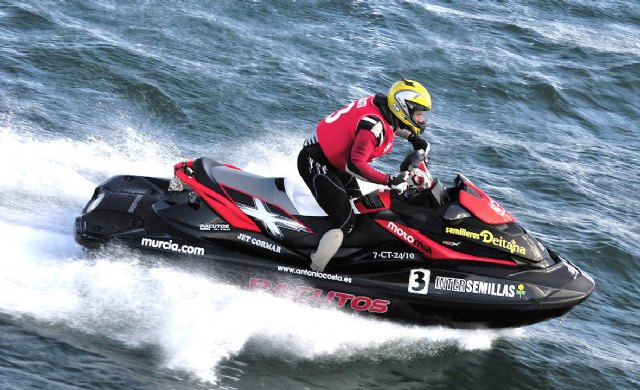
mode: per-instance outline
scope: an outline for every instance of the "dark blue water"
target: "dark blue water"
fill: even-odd
[[[341,389],[508,388],[639,388],[640,297],[640,186],[640,4],[634,1],[398,2],[376,1],[0,1],[0,267],[0,389],[54,389],[337,388]],[[140,258],[120,250],[89,259],[73,239],[73,222],[99,182],[121,172],[169,177],[175,161],[206,155],[260,174],[295,176],[294,161],[303,139],[311,133],[317,121],[354,98],[385,90],[399,77],[415,78],[427,85],[435,104],[427,136],[432,144],[432,173],[449,183],[460,170],[510,210],[535,235],[596,278],[595,295],[563,318],[524,328],[498,331],[463,331],[432,327],[411,327],[362,319],[247,291],[216,281],[215,276],[174,268],[162,258]],[[394,171],[409,146],[402,145],[377,163],[381,170]]]

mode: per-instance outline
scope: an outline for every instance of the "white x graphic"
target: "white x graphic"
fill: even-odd
[[[308,231],[308,229],[298,221],[294,219],[284,217],[278,214],[270,212],[265,204],[260,199],[253,197],[255,207],[251,207],[243,204],[238,203],[238,207],[246,214],[262,222],[266,229],[274,236],[278,238],[284,238],[280,228],[285,228],[296,231]]]

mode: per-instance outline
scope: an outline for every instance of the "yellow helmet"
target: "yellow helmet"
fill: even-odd
[[[389,108],[393,114],[415,134],[419,134],[425,129],[427,118],[430,113],[432,104],[431,98],[426,88],[418,82],[413,80],[401,79],[393,84],[389,90],[387,98]],[[415,112],[424,111],[424,115],[415,116]]]

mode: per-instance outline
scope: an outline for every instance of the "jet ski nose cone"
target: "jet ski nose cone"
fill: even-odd
[[[592,293],[595,288],[595,282],[591,276],[581,271],[581,275],[579,277],[565,285],[563,289],[569,290],[574,292],[583,294],[584,299],[588,298]]]
[[[567,283],[558,291],[549,297],[551,302],[556,305],[562,305],[570,308],[586,300],[593,292],[595,288],[595,283],[592,277],[582,272],[572,280]]]

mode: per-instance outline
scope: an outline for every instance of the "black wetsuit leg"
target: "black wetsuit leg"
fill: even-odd
[[[298,157],[298,171],[320,206],[328,215],[332,222],[332,228],[341,229],[345,234],[350,233],[355,224],[355,215],[351,207],[350,198],[361,194],[355,178],[348,174],[340,172],[329,163],[318,144],[303,147]]]

